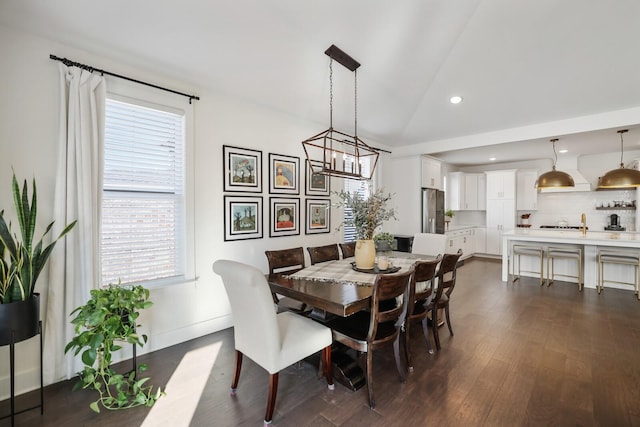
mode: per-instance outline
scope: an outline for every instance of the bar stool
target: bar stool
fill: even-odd
[[[512,283],[519,279],[522,271],[526,272],[539,274],[541,287],[543,285],[544,277],[543,269],[544,253],[543,247],[530,245],[512,245],[512,257],[513,261],[512,272],[514,276]],[[540,261],[540,268],[538,271],[532,270],[531,271],[521,270],[521,258],[520,260],[521,255],[538,257]],[[517,260],[517,276],[515,275],[516,269],[516,258]]]
[[[599,294],[603,289],[605,282],[622,284],[633,285],[635,294],[640,298],[639,288],[640,286],[638,279],[640,275],[639,273],[640,267],[640,253],[638,252],[629,251],[599,250],[598,253],[598,283],[597,290]],[[634,283],[604,279],[604,265],[606,264],[630,265],[634,267]]]
[[[547,249],[547,286],[554,282],[555,276],[569,277],[578,279],[579,291],[582,291],[584,281],[583,277],[582,254],[582,248],[577,248],[565,246],[563,247],[555,247],[549,246]],[[555,259],[568,259],[577,261],[578,274],[574,276],[574,275],[555,273],[554,268],[554,263]]]

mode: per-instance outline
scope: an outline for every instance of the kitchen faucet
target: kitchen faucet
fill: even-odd
[[[586,235],[586,215],[587,214],[583,213],[581,215],[581,227],[582,235]]]

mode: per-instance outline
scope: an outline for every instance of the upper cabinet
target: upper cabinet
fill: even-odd
[[[519,170],[517,173],[517,186],[516,209],[519,210],[537,210],[537,204],[538,192],[535,186],[536,181],[538,177],[538,173],[537,170]]]
[[[486,178],[485,174],[473,173],[475,174],[464,174],[464,184],[465,190],[464,197],[463,210],[486,210]]]
[[[441,162],[434,158],[426,156],[421,156],[422,172],[422,187],[435,189],[442,190],[442,169]]]
[[[485,172],[486,176],[486,191],[487,199],[515,199],[516,179],[516,170],[500,170],[498,171],[489,171]]]
[[[475,210],[486,210],[486,179],[484,174],[474,173],[452,172],[447,175],[447,187],[448,207],[454,211]]]

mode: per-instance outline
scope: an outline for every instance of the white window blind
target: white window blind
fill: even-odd
[[[344,191],[351,193],[359,193],[364,198],[368,198],[370,181],[366,180],[362,180],[344,179]],[[348,242],[357,240],[355,228],[354,226],[345,226],[343,228],[344,237],[344,242]],[[362,175],[368,176],[370,172],[370,163],[368,158],[362,158]],[[344,208],[344,218],[345,222],[352,218],[352,209]]]
[[[103,191],[101,250],[102,284],[141,282],[184,276],[185,197],[184,193],[184,115],[115,100],[108,99],[106,105],[105,136],[105,153]]]

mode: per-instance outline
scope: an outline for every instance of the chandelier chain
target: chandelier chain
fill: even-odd
[[[330,128],[333,128],[332,120],[333,112],[333,58],[331,58],[329,66],[330,75],[329,73],[330,91]]]
[[[357,139],[357,105],[358,107],[357,100],[357,70],[358,69],[354,70],[354,135]]]

